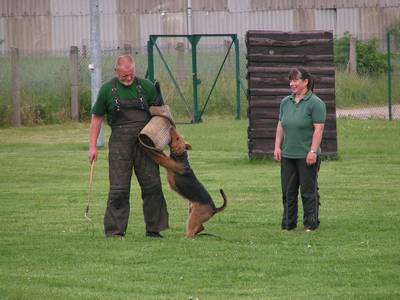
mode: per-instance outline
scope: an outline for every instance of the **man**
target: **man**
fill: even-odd
[[[132,171],[134,171],[141,189],[143,204],[144,219],[146,227],[146,236],[153,237],[162,237],[159,232],[168,228],[168,215],[166,203],[162,190],[159,170],[159,166],[146,156],[138,141],[137,136],[150,119],[149,106],[154,105],[163,105],[162,97],[153,84],[149,81],[135,76],[135,63],[131,55],[122,55],[117,58],[115,65],[115,70],[117,77],[104,84],[100,89],[97,100],[92,109],[92,115],[90,131],[89,160],[91,164],[98,157],[96,143],[105,114],[112,130],[109,140],[109,195],[104,220],[104,230],[107,237],[115,236],[123,237],[126,232],[130,210],[130,191]]]

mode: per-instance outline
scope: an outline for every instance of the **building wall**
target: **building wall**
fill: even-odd
[[[277,30],[288,31],[311,30],[331,30],[339,37],[346,32],[363,39],[382,36],[388,26],[400,20],[400,0],[227,0],[192,0],[192,33],[236,33],[243,43],[245,34],[249,30]],[[90,45],[90,13],[88,0],[0,0],[0,41],[5,40],[0,45],[0,52],[8,51],[9,47],[17,47],[26,51],[68,51],[71,44],[81,47]],[[99,0],[100,11],[101,40],[103,49],[113,49],[129,44],[135,48],[145,49],[149,34],[187,34],[186,0]],[[173,39],[165,44],[173,44],[180,39]]]
[[[336,35],[341,37],[344,33],[348,32],[357,37],[361,35],[360,11],[358,8],[357,8],[340,8],[342,9],[337,9],[337,22]]]
[[[333,8],[329,8],[331,9],[315,9],[315,28],[317,28],[320,30],[325,30],[327,31],[332,30],[334,35],[338,34],[337,33],[337,9]]]

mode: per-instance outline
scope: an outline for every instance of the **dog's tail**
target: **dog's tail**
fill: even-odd
[[[184,173],[185,167],[183,164],[177,162],[169,157],[162,151],[158,151],[144,147],[143,148],[145,153],[155,162],[168,170],[171,170],[180,174]]]
[[[215,213],[218,213],[223,211],[227,206],[227,198],[223,190],[221,189],[220,188],[220,192],[224,201],[223,200],[223,205],[221,207],[217,208],[216,209]]]

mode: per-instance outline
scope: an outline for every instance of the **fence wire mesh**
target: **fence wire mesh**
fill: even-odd
[[[376,118],[389,119],[388,95],[391,90],[391,111],[393,119],[399,119],[400,111],[400,38],[399,34],[390,34],[390,44],[383,35],[381,39],[373,41],[357,41],[358,74],[349,72],[349,42],[338,39],[335,42],[336,85],[336,107],[338,117],[363,119]],[[58,123],[71,119],[71,103],[70,58],[66,52],[32,52],[20,50],[19,55],[21,121],[23,125]],[[158,46],[163,58],[159,55],[158,50],[154,50],[155,78],[160,82],[165,102],[170,105],[178,120],[185,122],[191,120],[189,111],[193,111],[192,82],[192,52],[186,39],[174,39],[161,41]],[[204,37],[199,41],[197,51],[199,108],[202,109],[230,44],[229,37]],[[235,66],[235,54],[232,48],[205,109],[204,116],[216,114],[234,116],[236,107]],[[13,124],[13,94],[14,96],[10,51],[0,57],[0,126],[9,126]],[[136,61],[136,72],[139,77],[145,77],[147,69],[147,49],[117,48],[102,51],[102,81],[104,82],[114,77],[114,64],[116,56],[126,52],[132,54]],[[90,71],[88,67],[90,60],[88,49],[79,49],[79,110],[80,120],[88,120],[90,116],[91,101],[90,96]],[[247,104],[246,94],[247,90],[246,46],[240,41],[240,47],[241,116],[246,118]],[[375,72],[359,72],[366,69],[365,60],[381,71]],[[391,82],[388,81],[388,48],[390,52]],[[175,85],[165,65],[166,63],[179,86],[180,92]],[[364,57],[363,65],[359,60]],[[377,50],[371,52],[372,47]],[[180,94],[184,95],[185,101]]]
[[[371,39],[366,41],[356,40],[354,45],[356,58],[354,72],[351,72],[350,49],[349,35],[335,41],[336,86],[336,95],[337,117],[342,118],[365,119],[387,119],[391,118],[396,119],[400,118],[400,87],[398,83],[400,78],[399,41],[399,34],[390,34],[390,42],[388,42],[388,38],[384,36],[379,39]]]

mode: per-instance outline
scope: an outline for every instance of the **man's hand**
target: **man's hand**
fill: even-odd
[[[97,151],[97,147],[91,148],[93,147],[90,147],[89,152],[89,162],[91,163],[96,160],[97,160],[98,155]]]
[[[97,150],[96,144],[97,140],[101,127],[103,121],[103,117],[101,117],[93,115],[91,121],[90,133],[89,140],[89,162],[91,163],[96,160],[98,155]]]

